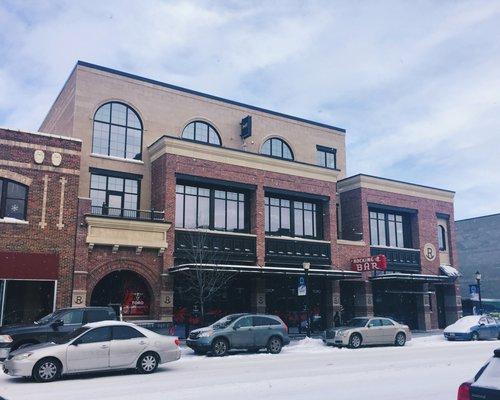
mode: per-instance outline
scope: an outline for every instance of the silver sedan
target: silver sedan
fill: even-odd
[[[181,355],[177,338],[160,335],[130,323],[114,321],[103,321],[85,325],[67,336],[59,343],[45,343],[24,348],[10,353],[3,366],[4,372],[12,376],[32,377],[39,382],[50,382],[66,374],[111,370],[135,369],[141,373],[153,373],[160,364],[178,360]]]

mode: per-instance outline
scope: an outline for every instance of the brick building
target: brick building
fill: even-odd
[[[77,198],[79,179],[81,140],[77,139],[45,134],[15,131],[0,128],[0,322],[8,324],[35,320],[52,311],[54,307],[67,306],[70,302],[73,278],[76,223],[77,219]]]
[[[408,323],[415,329],[428,330],[453,321],[461,314],[452,267],[456,266],[453,217],[453,192],[363,175],[345,177],[345,130],[340,128],[216,97],[79,61],[39,129],[44,132],[82,139],[72,294],[72,304],[113,304],[121,307],[128,318],[172,318],[181,330],[198,324],[202,303],[208,320],[229,312],[252,311],[280,314],[293,333],[305,327],[305,296],[298,296],[297,288],[308,264],[308,297],[313,331],[331,325],[335,312],[340,310],[345,318],[377,312]],[[218,276],[226,283],[213,297],[201,303],[192,289],[198,276]],[[387,256],[387,271],[361,272],[351,270],[351,259],[380,254]]]

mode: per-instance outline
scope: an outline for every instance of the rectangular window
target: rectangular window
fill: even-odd
[[[317,165],[331,169],[336,169],[336,149],[317,145],[316,162]]]
[[[97,214],[121,216],[131,218],[136,218],[139,207],[139,189],[140,185],[139,180],[123,177],[109,176],[101,174],[97,174],[91,173],[90,195],[92,206],[92,213]]]
[[[370,229],[371,245],[374,246],[401,247],[400,248],[411,246],[411,240],[405,239],[405,235],[409,235],[409,220],[408,216],[401,214],[397,214],[393,212],[382,212],[374,210],[370,210],[369,214],[370,220]]]
[[[246,203],[246,195],[242,193],[212,188],[207,188],[178,184],[176,187],[176,227],[182,228],[219,230],[224,231],[233,231],[248,232],[248,227],[246,213],[247,208]]]
[[[313,203],[265,196],[265,224],[266,234],[282,236],[317,238],[321,237],[321,230],[318,230],[318,220],[320,217],[317,204]]]

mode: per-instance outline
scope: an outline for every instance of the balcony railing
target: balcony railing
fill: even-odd
[[[415,249],[392,248],[388,247],[377,247],[371,246],[371,256],[380,255],[385,255],[387,260],[387,270],[410,273],[421,273],[420,256],[420,251]]]
[[[144,221],[165,222],[164,211],[146,210],[140,210],[128,209],[116,208],[104,206],[91,206],[91,214],[97,216],[104,216],[114,218],[126,219]]]
[[[289,265],[291,266],[302,265],[303,262],[309,262],[314,266],[327,266],[331,265],[330,243],[323,241],[292,239],[287,239],[266,237],[265,241],[266,257],[265,255],[266,262]]]
[[[255,262],[256,258],[256,237],[252,235],[210,232],[205,231],[185,230],[176,229],[175,234],[175,257],[187,263],[210,263],[223,264],[226,262]]]

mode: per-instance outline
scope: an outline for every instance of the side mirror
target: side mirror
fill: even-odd
[[[486,323],[482,322],[478,325],[483,326],[485,326],[485,324]]]

